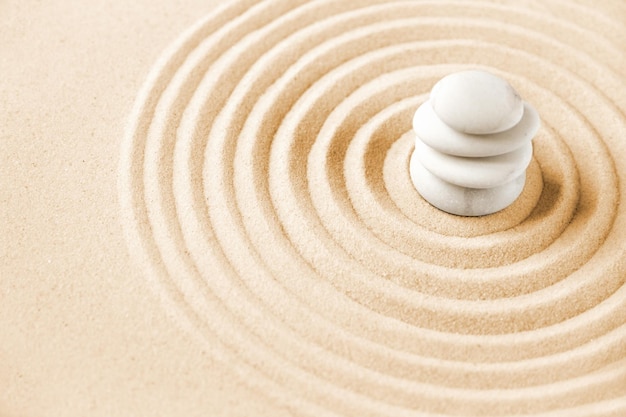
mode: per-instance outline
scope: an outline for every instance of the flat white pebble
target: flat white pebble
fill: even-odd
[[[495,133],[510,129],[521,120],[523,112],[522,99],[507,81],[488,72],[479,70],[470,70],[453,73],[443,78],[435,84],[430,94],[430,98],[434,111],[442,121],[452,128],[460,132],[475,134],[484,134]]]
[[[536,110],[529,103],[523,102],[524,109],[523,115],[519,123],[510,129],[498,133],[483,135],[477,135],[460,132],[446,125],[435,113],[430,102],[426,101],[417,110],[413,118],[413,129],[422,141],[431,147],[441,152],[456,156],[477,157],[492,156],[507,153],[519,148],[531,140],[536,134],[540,126],[540,119]]]
[[[442,153],[434,149],[417,139],[414,153],[424,167],[436,176],[447,182],[463,187],[478,188],[492,188],[509,182],[523,173],[529,165],[532,157],[532,143],[530,142],[518,149],[505,154],[489,157],[475,158],[459,157]]]
[[[479,189],[463,187],[449,183],[433,175],[421,164],[414,151],[410,163],[410,175],[413,183],[420,195],[433,206],[448,213],[464,216],[481,216],[491,214],[501,210],[512,204],[519,196],[523,190],[527,175],[524,173],[513,180],[497,187],[485,189]]]

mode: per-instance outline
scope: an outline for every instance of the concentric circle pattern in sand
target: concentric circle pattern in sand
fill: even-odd
[[[626,31],[619,18],[561,0],[548,0],[536,8],[533,2],[324,0],[231,1],[187,31],[158,61],[137,99],[120,161],[120,200],[131,253],[138,259],[171,316],[218,358],[229,364],[242,382],[293,409],[294,415],[393,416],[467,415],[626,416],[626,197],[626,76],[624,72]],[[534,154],[522,196],[505,211],[479,218],[454,217],[429,206],[414,189],[407,170],[413,146],[410,118],[435,82],[448,73],[468,68],[484,68],[506,78],[541,114],[542,127],[534,142]]]

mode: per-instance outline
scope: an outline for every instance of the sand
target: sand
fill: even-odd
[[[626,204],[626,7],[622,1],[442,1],[318,0],[140,2],[7,2],[0,4],[0,189],[0,416],[214,415],[219,416],[626,416]],[[466,218],[443,213],[426,203],[413,188],[407,167],[413,148],[410,117],[437,80],[453,70],[484,68],[506,78],[543,119],[523,193],[511,207],[490,216]]]

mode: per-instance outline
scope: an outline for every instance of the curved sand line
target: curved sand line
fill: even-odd
[[[625,192],[624,145],[626,102],[615,40],[584,28],[587,18],[624,33],[612,20],[579,7],[568,10],[570,22],[516,7],[474,2],[291,1],[231,1],[184,34],[156,65],[137,100],[120,161],[120,200],[131,252],[141,262],[170,315],[252,387],[306,415],[496,415],[513,413],[533,415],[618,415],[626,410],[626,243],[626,215],[620,202]],[[411,150],[410,117],[434,82],[444,74],[467,67],[482,67],[503,75],[539,110],[544,126],[535,140],[534,160],[521,199],[503,212],[481,218],[461,218],[434,210],[414,192],[407,171]]]

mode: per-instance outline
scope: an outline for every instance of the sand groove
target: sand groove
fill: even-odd
[[[626,76],[619,71],[626,31],[608,17],[578,6],[559,19],[560,0],[549,1],[541,13],[529,7],[480,2],[348,1],[231,1],[184,33],[155,66],[137,99],[120,159],[120,201],[131,253],[141,262],[168,312],[247,384],[304,415],[456,415],[611,416],[626,412],[626,212],[621,201],[625,194],[626,126]],[[408,176],[408,160],[413,149],[410,118],[436,80],[455,70],[482,67],[507,78],[543,118],[522,198],[503,212],[480,218],[461,218],[435,210],[417,195]],[[588,28],[585,18],[614,29],[616,37]]]

